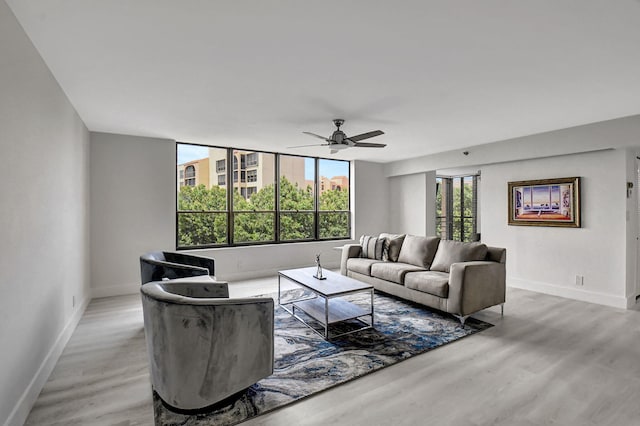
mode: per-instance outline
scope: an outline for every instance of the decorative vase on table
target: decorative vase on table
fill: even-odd
[[[315,275],[313,275],[313,277],[320,280],[324,280],[327,278],[323,276],[323,274],[322,269],[320,261],[320,254],[317,254],[316,257],[317,270]]]

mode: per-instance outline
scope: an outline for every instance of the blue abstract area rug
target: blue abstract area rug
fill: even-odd
[[[174,412],[166,408],[154,392],[154,412],[156,425],[179,425],[192,426],[215,425],[234,425],[338,385],[489,328],[492,324],[469,318],[463,328],[454,317],[418,305],[376,292],[374,298],[375,316],[374,329],[365,330],[327,341],[278,306],[275,310],[275,357],[274,374],[253,385],[237,399],[228,405],[203,414],[183,414]]]

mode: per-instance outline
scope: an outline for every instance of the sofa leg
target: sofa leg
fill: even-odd
[[[504,304],[505,303],[501,304],[501,316],[504,316]]]
[[[460,322],[463,327],[465,324],[465,322],[469,316],[469,315],[464,316],[460,315],[458,315],[454,314],[453,316],[457,318]]]

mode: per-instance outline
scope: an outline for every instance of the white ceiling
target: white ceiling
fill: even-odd
[[[640,0],[420,0],[412,1],[196,0],[6,0],[90,130],[175,139],[181,141],[312,155],[329,156],[326,146],[292,150],[285,147],[320,141],[301,134],[305,130],[329,136],[334,129],[331,118],[346,118],[343,129],[349,136],[380,128],[387,134],[369,141],[389,144],[386,149],[350,149],[336,154],[336,158],[387,162],[640,113]]]

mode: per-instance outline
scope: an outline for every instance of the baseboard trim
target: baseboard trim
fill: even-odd
[[[140,283],[134,283],[130,284],[126,284],[110,286],[102,287],[91,287],[91,298],[101,298],[108,297],[125,295],[129,295],[139,293],[140,289]]]
[[[90,297],[86,297],[75,311],[49,351],[32,379],[6,420],[3,426],[19,426],[24,424],[41,391],[46,383],[63,351],[76,328],[86,309],[90,301]]]
[[[554,284],[521,279],[508,276],[507,281],[508,286],[511,287],[533,291],[546,294],[592,303],[618,308],[627,309],[629,307],[627,298],[622,296],[616,296],[604,293],[585,290],[583,289],[559,286]]]

